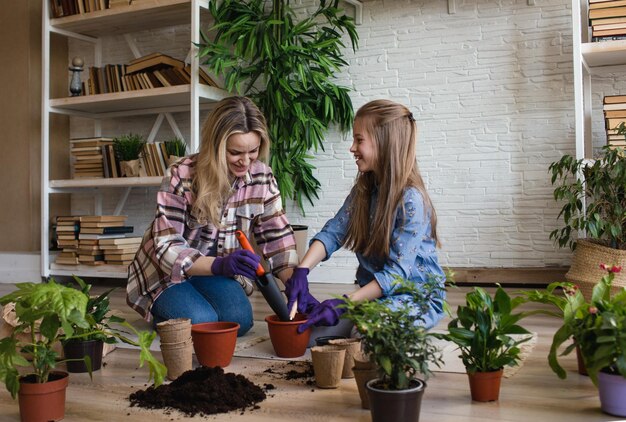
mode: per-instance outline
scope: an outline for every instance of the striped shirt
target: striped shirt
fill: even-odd
[[[191,214],[194,198],[192,184],[195,172],[196,155],[191,155],[169,167],[157,196],[156,217],[144,234],[141,245],[128,270],[127,303],[147,320],[151,318],[150,309],[157,297],[168,287],[185,281],[187,271],[200,256],[225,256],[241,248],[235,236],[235,230],[241,230],[250,238],[252,233],[263,256],[274,274],[297,265],[295,238],[282,207],[282,202],[276,181],[269,167],[257,160],[252,163],[246,176],[235,180],[232,193],[222,213],[221,222],[222,228],[217,228],[213,224],[199,221]]]

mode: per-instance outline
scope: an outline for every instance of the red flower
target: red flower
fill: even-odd
[[[602,263],[601,262],[600,267],[603,270],[608,270],[608,268],[606,264]]]
[[[588,311],[589,311],[590,314],[597,314],[598,310],[597,307],[593,306],[590,306]]]
[[[609,271],[612,273],[617,273],[621,272],[622,268],[621,266],[614,265]]]

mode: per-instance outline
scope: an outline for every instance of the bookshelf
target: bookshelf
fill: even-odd
[[[626,40],[615,40],[591,42],[591,37],[588,18],[589,6],[588,0],[572,0],[573,59],[574,76],[576,155],[577,159],[591,159],[593,154],[592,130],[592,75],[607,70],[626,71]]]
[[[85,193],[93,195],[95,214],[102,214],[102,189],[120,188],[123,192],[114,213],[119,214],[123,211],[124,203],[132,188],[160,186],[162,177],[104,178],[89,178],[54,180],[50,179],[50,167],[56,163],[50,163],[50,115],[57,114],[93,119],[95,136],[101,136],[102,119],[145,115],[154,115],[159,122],[166,120],[172,124],[172,112],[189,112],[189,127],[188,152],[194,152],[198,150],[200,129],[200,111],[230,94],[221,89],[200,84],[197,55],[193,43],[199,41],[200,21],[209,17],[207,0],[136,0],[130,5],[121,5],[114,8],[50,19],[50,0],[42,0],[43,7],[42,26],[42,150],[41,261],[41,275],[43,280],[52,275],[68,276],[74,274],[84,277],[126,278],[127,274],[126,267],[111,265],[62,265],[54,263],[54,253],[50,253],[50,221],[50,205],[51,195],[65,193]],[[190,84],[132,91],[69,97],[54,98],[50,94],[50,70],[51,49],[50,37],[54,34],[83,41],[93,45],[94,50],[95,66],[102,66],[102,38],[115,35],[124,35],[144,30],[164,28],[182,24],[190,25],[190,49],[188,57],[192,71]],[[135,57],[141,56],[135,46],[129,45]]]

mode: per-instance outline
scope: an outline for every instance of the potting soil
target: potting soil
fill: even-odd
[[[254,408],[256,404],[266,399],[266,395],[262,388],[254,384],[242,375],[231,373],[225,373],[221,367],[210,368],[201,366],[195,369],[185,372],[174,381],[169,384],[163,384],[156,388],[152,386],[144,390],[137,391],[129,396],[131,406],[153,409],[176,409],[188,416],[194,416],[198,414],[208,415],[227,412],[239,409]]]

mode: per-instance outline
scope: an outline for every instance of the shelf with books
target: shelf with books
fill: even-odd
[[[109,265],[105,264],[96,266],[79,264],[75,265],[68,265],[52,263],[50,265],[50,275],[63,276],[79,275],[82,277],[95,277],[118,278],[126,278],[128,275],[126,266],[116,265]]]
[[[594,68],[608,66],[619,66],[626,65],[626,40],[609,40],[605,41],[582,43],[580,47],[582,57],[590,70]]]
[[[117,5],[113,8],[63,17],[50,19],[50,24],[57,29],[95,37],[106,35],[121,34],[188,23],[191,15],[191,0],[139,0],[130,5]]]
[[[153,177],[128,177],[106,178],[93,178],[73,179],[51,180],[49,185],[51,189],[92,188],[134,187],[146,187],[159,186],[162,180],[161,176],[157,176]]]
[[[190,106],[191,85],[179,85],[177,86],[165,87],[133,91],[51,99],[49,103],[52,112],[64,114],[74,114],[79,115],[90,114],[102,117],[128,116],[130,111],[133,114],[155,114],[159,108],[170,110],[175,107],[179,108],[175,111],[187,111]],[[223,89],[202,85],[198,85],[200,105],[213,103],[231,95]]]

